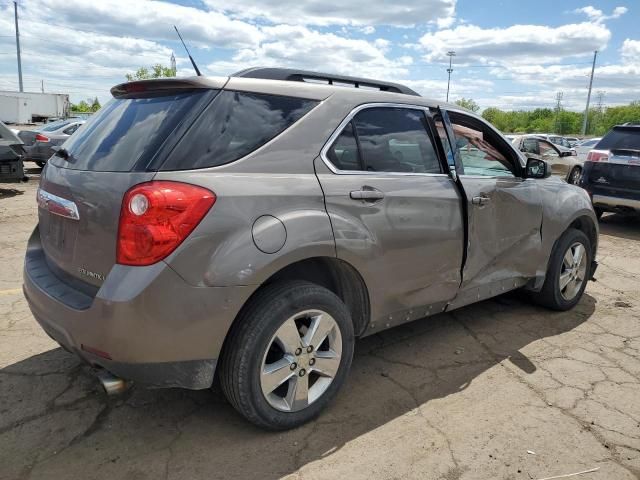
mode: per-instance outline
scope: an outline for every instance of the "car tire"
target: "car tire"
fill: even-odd
[[[568,183],[575,185],[580,185],[580,183],[582,175],[582,169],[579,167],[574,167],[571,171],[568,178]]]
[[[284,430],[299,426],[317,416],[334,397],[344,382],[350,368],[354,349],[354,332],[350,313],[339,297],[326,288],[305,281],[287,281],[268,285],[254,295],[240,313],[225,343],[219,368],[220,385],[228,401],[249,421],[265,429]],[[319,345],[309,345],[314,337]]]
[[[44,168],[44,167],[46,163],[45,161],[35,161],[35,162],[40,168]]]
[[[590,275],[592,259],[592,248],[589,239],[582,231],[571,228],[564,232],[557,242],[550,258],[544,284],[540,291],[532,293],[533,300],[537,303],[553,310],[565,311],[574,307],[580,300],[585,289]],[[576,261],[576,250],[583,249],[579,262]],[[569,256],[574,260],[572,264]]]

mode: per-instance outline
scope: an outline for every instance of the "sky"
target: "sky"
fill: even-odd
[[[427,98],[445,99],[447,86],[448,51],[455,51],[450,96],[452,102],[462,97],[474,99],[482,108],[495,107],[510,110],[555,106],[557,92],[562,92],[562,107],[573,111],[584,110],[594,50],[598,51],[593,90],[593,103],[611,106],[640,100],[640,0],[601,1],[597,0],[394,0],[194,0],[18,0],[24,85],[26,91],[39,91],[43,80],[45,92],[68,93],[74,102],[97,96],[103,103],[110,98],[109,89],[139,67],[161,63],[168,66],[173,51],[177,60],[178,76],[193,76],[191,65],[171,26],[177,24],[204,76],[225,76],[250,66],[280,66],[383,79],[405,83]],[[0,0],[0,90],[18,90],[13,1]]]

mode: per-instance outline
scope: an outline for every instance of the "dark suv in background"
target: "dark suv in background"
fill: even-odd
[[[628,123],[616,126],[603,137],[589,154],[585,163],[581,185],[589,192],[598,218],[605,212],[640,212],[640,123]]]

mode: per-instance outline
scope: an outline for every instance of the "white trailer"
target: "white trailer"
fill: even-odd
[[[68,94],[41,93],[31,92],[0,91],[0,121],[6,123],[21,124],[32,123],[38,121],[46,121],[46,119],[54,117],[64,117],[68,116],[70,106]]]

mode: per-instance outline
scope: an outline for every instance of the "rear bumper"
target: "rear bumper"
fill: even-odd
[[[592,198],[593,205],[597,207],[608,207],[616,209],[617,208],[629,208],[637,210],[640,210],[640,199],[634,199],[617,197],[598,194],[594,194]]]
[[[26,153],[25,160],[34,161],[46,161],[52,156],[54,152],[50,145],[35,144],[31,146],[26,146],[25,149]]]
[[[94,297],[75,289],[55,276],[47,264],[37,227],[29,240],[25,262],[23,290],[33,315],[45,332],[66,349],[92,365],[101,367],[122,378],[150,386],[198,389],[208,388],[212,383],[216,365],[225,337],[237,313],[252,291],[252,287],[195,287],[188,284],[163,262],[147,267],[127,267],[115,265]]]

